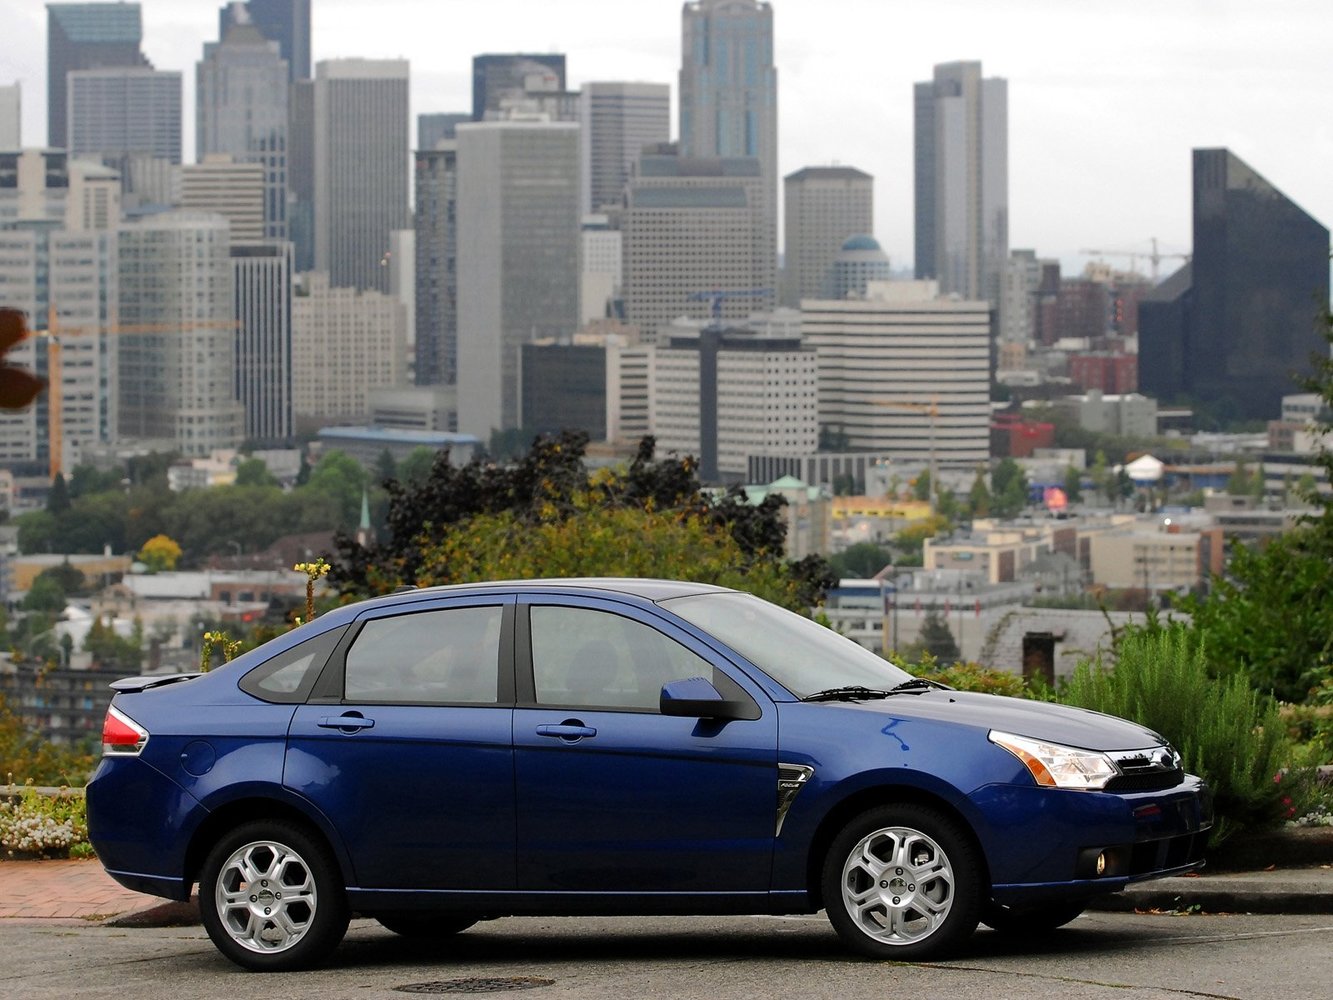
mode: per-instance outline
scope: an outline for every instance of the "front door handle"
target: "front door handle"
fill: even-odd
[[[375,724],[373,719],[365,718],[358,714],[346,714],[338,717],[328,716],[321,717],[317,724],[320,728],[331,729],[337,729],[345,733],[350,734],[365,729],[373,728]]]
[[[540,736],[560,739],[567,742],[576,742],[581,739],[595,736],[597,731],[595,728],[573,723],[565,723],[561,724],[549,724],[537,725],[536,734]]]

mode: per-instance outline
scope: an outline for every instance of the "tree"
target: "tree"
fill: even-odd
[[[436,450],[425,446],[419,446],[409,453],[399,465],[396,476],[400,481],[407,483],[419,483],[424,481],[429,475],[436,456]]]
[[[999,462],[992,473],[991,483],[994,511],[998,516],[1008,518],[1015,516],[1028,506],[1029,490],[1027,475],[1013,458],[1005,458]]]
[[[306,489],[332,497],[337,501],[340,527],[349,528],[357,524],[359,519],[362,493],[370,484],[369,476],[359,462],[344,452],[333,450],[324,454],[312,471]]]
[[[138,554],[138,560],[146,565],[150,573],[155,573],[174,570],[182,554],[181,546],[168,536],[159,534],[145,542]]]
[[[50,567],[38,573],[38,578],[47,577],[57,582],[66,595],[74,594],[83,591],[87,585],[85,575],[66,560],[59,565]]]
[[[59,614],[67,605],[67,594],[57,580],[50,576],[38,575],[21,604],[24,610],[55,614]]]
[[[933,609],[927,612],[918,635],[916,646],[922,652],[930,655],[937,663],[952,664],[960,658],[960,652],[952,632],[943,616],[937,611]]]
[[[1067,500],[1071,503],[1077,503],[1082,501],[1081,487],[1082,483],[1082,474],[1077,468],[1071,465],[1066,469],[1063,485]]]
[[[58,515],[68,510],[71,502],[66,481],[63,474],[57,473],[52,482],[51,488],[47,496],[46,509],[52,513]]]
[[[976,518],[989,517],[991,506],[991,495],[986,483],[985,473],[979,469],[976,474],[973,484],[969,493],[969,508],[972,516]]]
[[[929,470],[923,470],[911,483],[914,498],[919,501],[928,501],[931,496],[931,475]]]
[[[873,543],[863,542],[854,544],[829,558],[830,567],[838,578],[871,579],[893,561],[892,557],[886,549]]]
[[[252,457],[244,460],[239,463],[236,470],[235,484],[242,486],[278,486],[278,481],[270,472],[266,464],[260,459]]]

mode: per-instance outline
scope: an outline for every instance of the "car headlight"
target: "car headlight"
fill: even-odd
[[[1120,772],[1104,753],[1070,747],[998,731],[990,731],[989,740],[1010,752],[1022,762],[1040,786],[1085,790],[1102,788]]]

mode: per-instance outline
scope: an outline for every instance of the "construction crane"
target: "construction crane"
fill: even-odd
[[[939,413],[938,398],[937,394],[932,394],[928,403],[910,401],[884,400],[874,400],[874,405],[923,413],[929,415],[929,463],[928,467],[929,483],[929,500],[931,512],[936,514],[938,507],[938,484],[936,462],[936,430]]]
[[[100,335],[125,335],[159,333],[177,333],[187,330],[213,328],[235,329],[240,324],[230,320],[223,321],[195,320],[173,324],[162,323],[123,325],[116,323],[98,326],[72,327],[60,325],[57,306],[53,303],[48,306],[46,328],[34,331],[34,335],[47,341],[48,413],[48,467],[51,480],[63,472],[63,423],[62,338],[89,334]]]
[[[1080,249],[1081,254],[1100,256],[1120,256],[1129,257],[1131,269],[1135,267],[1137,260],[1145,257],[1149,259],[1151,267],[1151,278],[1154,283],[1158,281],[1161,261],[1165,259],[1178,259],[1188,262],[1191,258],[1191,254],[1185,253],[1159,252],[1157,237],[1151,237],[1151,251],[1092,249]]]
[[[686,299],[691,302],[700,301],[706,301],[710,303],[710,315],[715,326],[720,326],[722,305],[725,300],[745,298],[764,298],[772,295],[772,288],[752,288],[750,289],[724,290],[718,289],[698,291],[689,294]]]

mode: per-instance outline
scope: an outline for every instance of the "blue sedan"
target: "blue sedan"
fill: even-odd
[[[281,970],[318,964],[337,947],[355,911],[400,934],[436,938],[462,931],[478,920],[517,914],[789,914],[824,910],[840,938],[855,952],[880,959],[926,959],[954,953],[981,921],[1001,931],[1040,931],[1069,922],[1097,895],[1199,867],[1211,820],[1208,791],[1161,736],[1130,722],[1082,710],[958,691],[914,677],[821,625],[744,593],[683,581],[605,579],[507,582],[412,590],[339,608],[207,674],[121,680],[104,725],[104,755],[87,791],[90,838],[109,874],[129,888],[185,901],[197,883],[203,925],[222,954],[249,970]]]

